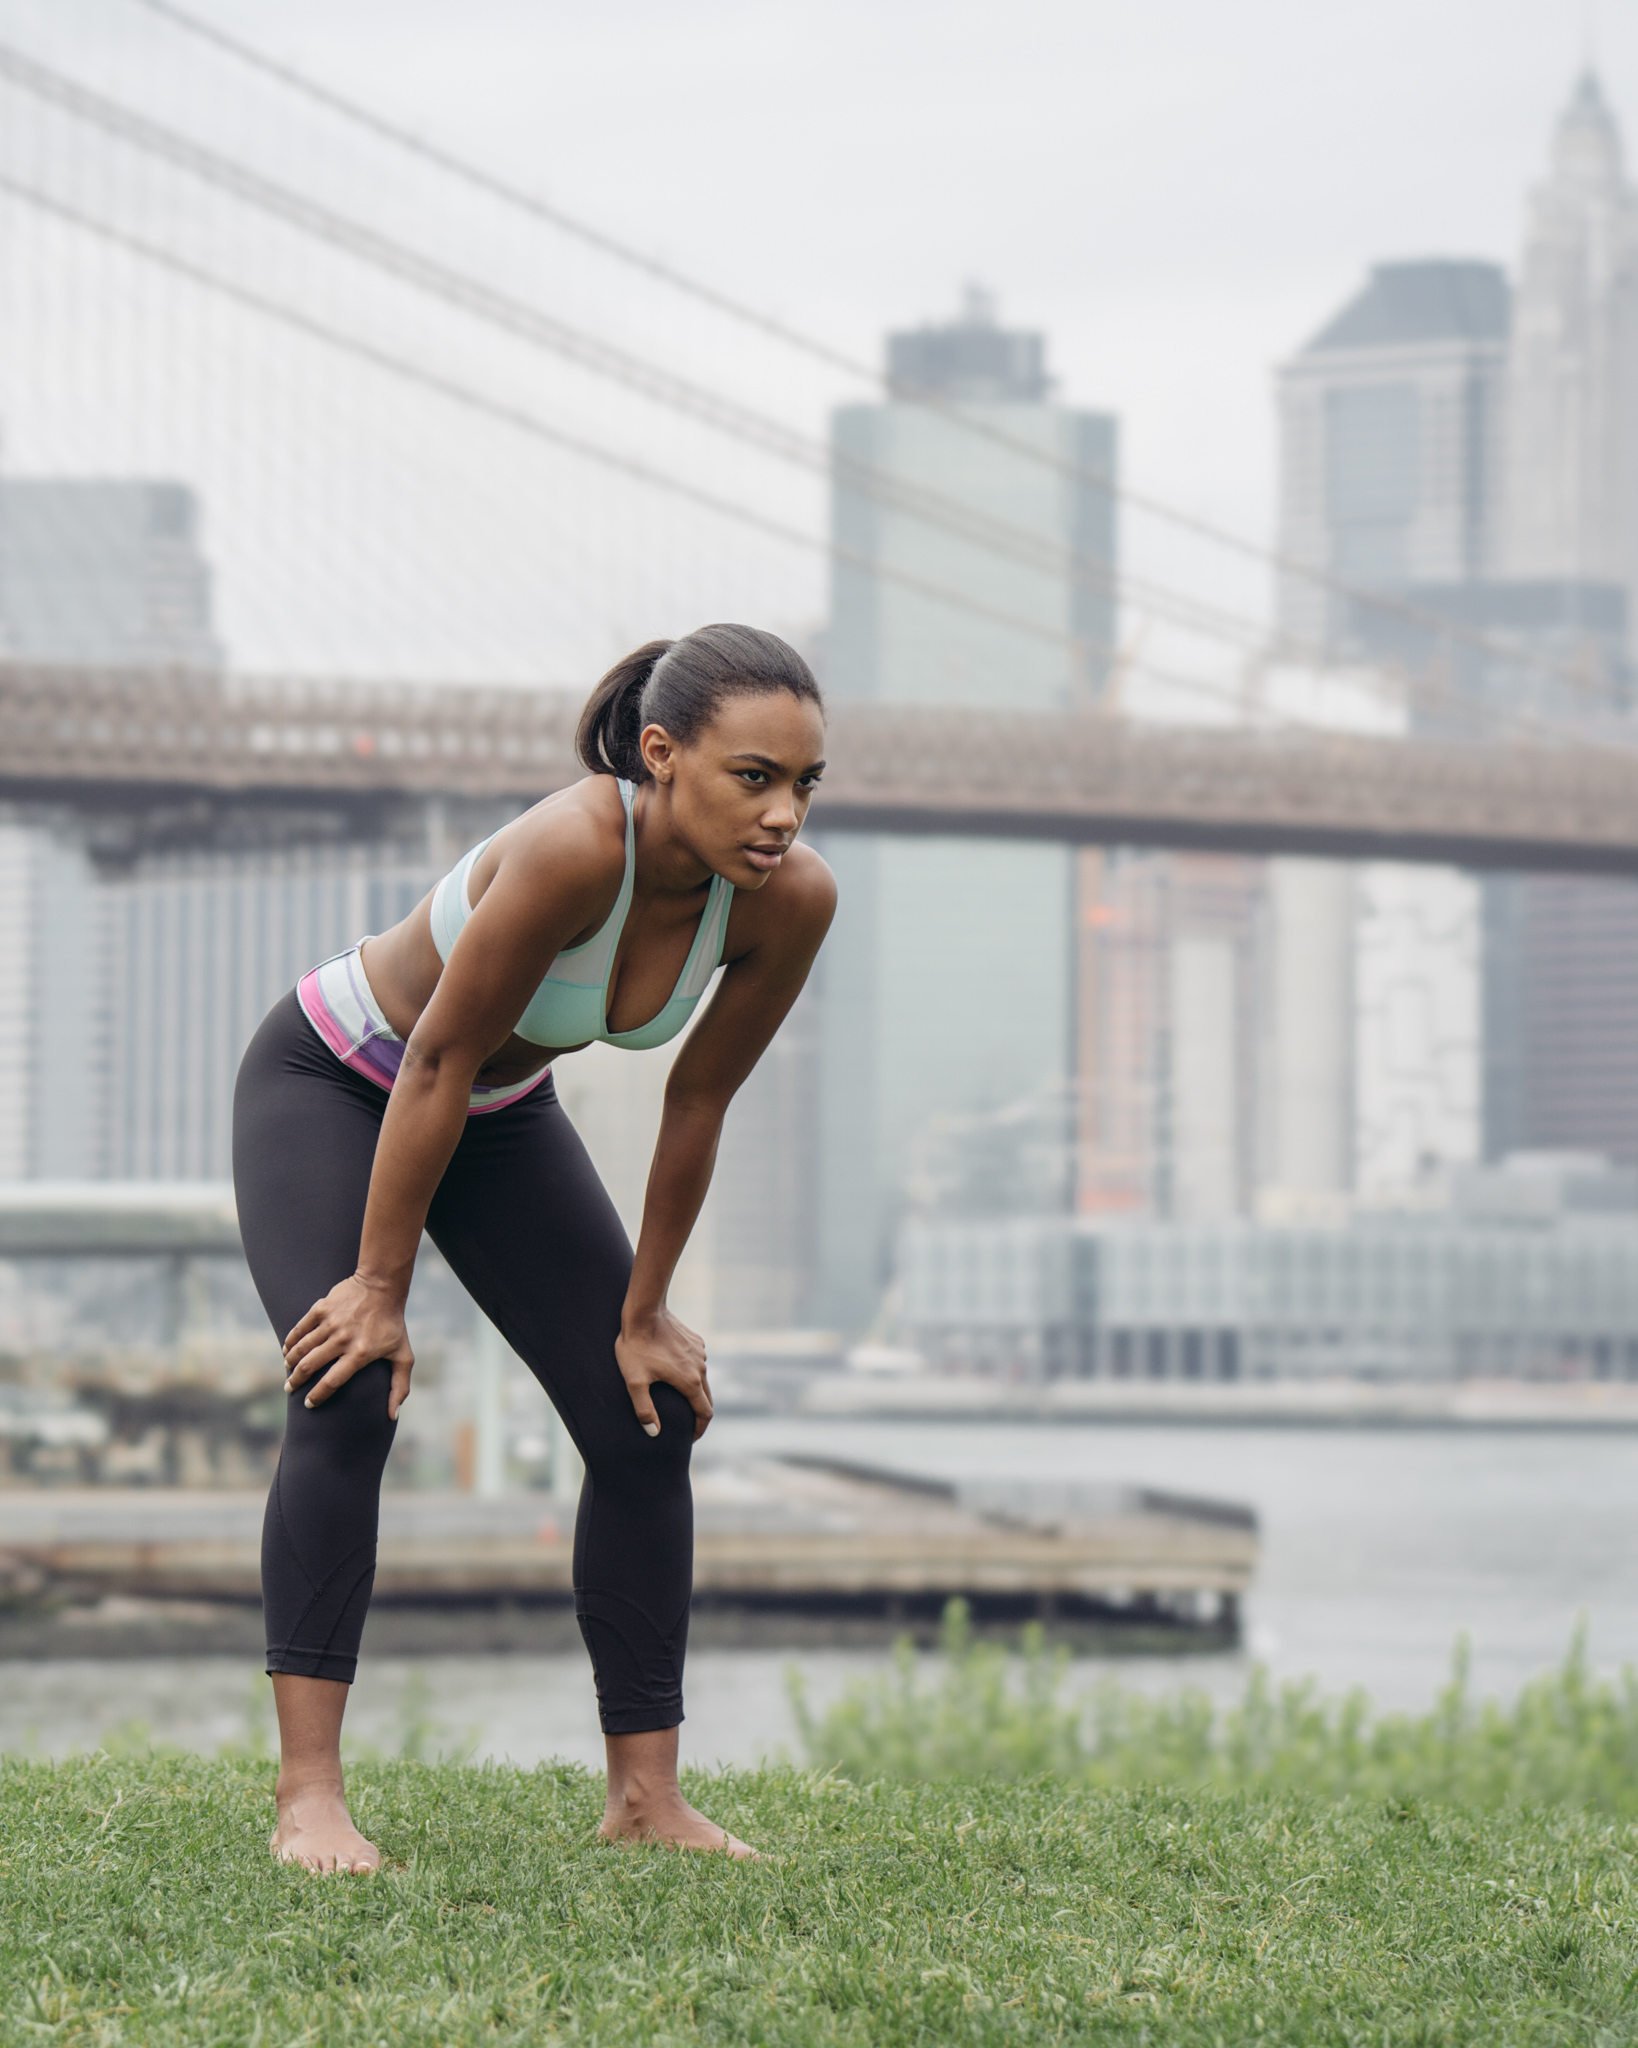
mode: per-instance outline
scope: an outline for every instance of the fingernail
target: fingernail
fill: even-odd
[[[294,1390],[294,1385],[292,1380],[288,1379],[284,1382],[283,1390],[288,1393]]]
[[[312,1408],[314,1404],[311,1396],[304,1398],[304,1407],[308,1409]]]
[[[645,1433],[651,1438],[656,1437],[660,1434],[660,1425],[656,1422],[642,1424]]]

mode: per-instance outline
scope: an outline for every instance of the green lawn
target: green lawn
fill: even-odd
[[[759,1866],[597,1844],[600,1781],[571,1768],[510,1771],[395,1761],[354,1767],[358,1814],[389,1860],[375,1879],[312,1878],[270,1862],[272,1766],[261,1760],[121,1757],[0,1765],[0,2042],[518,2044],[544,2041],[922,2044],[1109,2039],[1135,2043],[1474,2044],[1638,2042],[1638,1827],[1572,1811],[1466,1811],[1413,1802],[1274,1792],[1068,1788],[1059,1780],[867,1784],[796,1771],[720,1775],[693,1787],[710,1812],[769,1852]]]

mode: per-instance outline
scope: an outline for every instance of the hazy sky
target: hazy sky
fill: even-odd
[[[1382,258],[1443,254],[1515,260],[1525,197],[1590,41],[1618,114],[1638,119],[1638,0],[1605,0],[1596,26],[1573,0],[1092,0],[578,0],[186,0],[191,7],[669,261],[873,359],[884,330],[947,314],[968,278],[997,291],[1007,321],[1045,329],[1064,397],[1120,415],[1128,480],[1266,541],[1274,523],[1271,374]],[[9,456],[24,467],[155,469],[193,476],[207,497],[229,638],[253,662],[394,671],[580,672],[626,641],[732,603],[784,624],[823,610],[822,562],[638,503],[630,488],[515,444],[269,333],[255,336],[163,279],[128,277],[71,230],[20,222],[0,252],[11,317],[0,385]],[[0,34],[107,89],[458,261],[489,262],[542,304],[823,433],[825,408],[846,392],[549,240],[505,245],[388,153],[359,151],[306,110],[200,53],[131,0],[0,0]],[[501,359],[492,345],[250,222],[17,99],[0,128],[0,153],[34,177],[240,266],[527,403],[765,502],[788,522],[823,527],[822,481],[779,480],[561,367]],[[1132,522],[1122,545],[1136,567],[1248,610],[1266,610],[1267,575]]]
[[[968,275],[999,290],[1006,315],[1047,329],[1067,395],[1123,414],[1133,475],[1249,524],[1267,525],[1270,501],[1269,369],[1322,320],[1373,259],[1418,253],[1514,257],[1524,195],[1590,38],[1619,112],[1638,107],[1638,5],[1606,0],[1597,23],[1572,0],[932,0],[461,0],[197,0],[219,14],[673,259],[862,348],[883,330],[943,311]]]

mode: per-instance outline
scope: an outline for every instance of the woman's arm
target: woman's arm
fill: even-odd
[[[654,1382],[670,1383],[686,1396],[695,1412],[694,1437],[702,1435],[712,1415],[703,1342],[666,1307],[666,1292],[710,1185],[724,1115],[733,1096],[751,1072],[800,992],[835,912],[836,891],[829,869],[811,849],[796,848],[778,878],[747,903],[748,946],[730,959],[705,1014],[684,1043],[668,1079],[664,1107],[615,1354],[639,1421],[651,1436],[661,1428],[649,1389]]]
[[[305,1405],[317,1406],[366,1364],[384,1358],[393,1366],[387,1413],[395,1420],[409,1389],[413,1358],[404,1323],[404,1307],[428,1208],[463,1130],[473,1081],[481,1067],[508,1039],[548,964],[585,927],[625,850],[589,815],[554,818],[552,830],[508,850],[464,928],[410,1037],[386,1109],[373,1163],[357,1270],[309,1310],[284,1341],[287,1392],[311,1382]]]

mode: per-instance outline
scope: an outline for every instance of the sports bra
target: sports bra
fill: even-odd
[[[635,1029],[614,1033],[607,1028],[607,985],[632,898],[635,866],[634,784],[622,778],[618,783],[626,813],[625,867],[620,892],[607,920],[590,940],[558,953],[516,1025],[516,1035],[534,1044],[562,1048],[598,1040],[625,1049],[648,1049],[668,1042],[685,1027],[720,962],[734,890],[721,876],[714,875],[692,947],[670,998],[655,1017]],[[469,851],[436,887],[431,906],[431,936],[445,964],[472,909],[467,888],[473,865],[495,835],[491,835]]]

